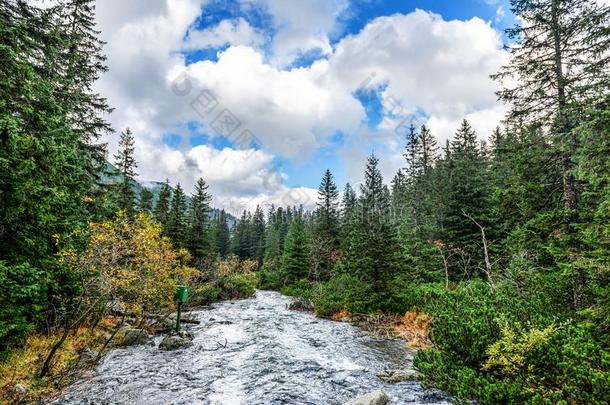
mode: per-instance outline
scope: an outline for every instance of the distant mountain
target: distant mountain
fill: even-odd
[[[153,207],[156,203],[162,186],[166,182],[152,181],[141,181],[143,180],[134,182],[133,187],[138,198],[143,188],[146,188],[153,193]],[[108,162],[102,180],[103,183],[109,183],[117,182],[123,177],[113,165]],[[237,220],[234,216],[227,212],[226,215],[229,228],[232,228],[235,224]],[[221,210],[217,208],[212,208],[210,215],[213,219],[219,215]],[[190,205],[190,197],[187,193],[187,201]]]

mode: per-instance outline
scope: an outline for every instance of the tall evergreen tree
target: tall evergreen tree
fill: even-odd
[[[307,277],[309,267],[308,263],[309,247],[305,229],[305,225],[301,213],[297,213],[294,217],[290,225],[286,238],[284,252],[282,258],[281,269],[284,279],[287,284],[292,284],[297,281]]]
[[[263,263],[265,244],[265,220],[264,213],[261,207],[257,205],[252,220],[251,239],[252,237],[251,246],[251,250],[250,255],[253,259],[257,261],[259,269]]]
[[[140,192],[138,204],[138,211],[144,213],[151,214],[153,210],[153,201],[154,195],[147,187],[143,187]]]
[[[342,271],[356,276],[373,286],[374,291],[382,295],[387,293],[387,283],[392,274],[399,273],[402,266],[396,230],[390,218],[388,187],[384,185],[382,176],[378,167],[379,159],[373,154],[369,157],[365,170],[365,182],[361,186],[361,193],[356,210],[357,214],[348,236],[344,255],[339,266]]]
[[[165,231],[167,231],[167,227],[169,223],[169,216],[170,206],[172,194],[172,190],[169,184],[169,180],[166,180],[166,182],[162,184],[156,204],[154,210],[154,216],[157,221],[162,225]]]
[[[610,60],[607,56],[610,51],[610,35],[606,32],[610,22],[610,7],[603,5],[599,2],[587,0],[511,0],[512,10],[519,17],[522,24],[506,31],[517,42],[511,48],[511,62],[495,77],[507,82],[508,86],[498,94],[501,99],[510,102],[512,106],[511,117],[526,123],[537,122],[547,127],[558,145],[563,172],[563,196],[565,209],[575,210],[577,202],[577,189],[573,174],[573,157],[576,147],[575,136],[572,131],[578,123],[580,103],[597,99],[608,93],[610,82]]]
[[[215,235],[216,246],[216,250],[218,254],[221,258],[225,258],[230,250],[230,232],[227,219],[227,215],[225,210],[221,210],[216,220]]]
[[[265,238],[264,261],[264,267],[266,271],[276,272],[279,271],[281,262],[281,255],[279,238],[279,234],[276,228],[273,223],[268,223],[266,229]]]
[[[191,203],[188,230],[187,246],[194,260],[198,262],[205,259],[211,260],[213,251],[213,246],[210,222],[210,213],[211,209],[210,204],[212,197],[208,191],[208,186],[202,178],[199,178],[196,183],[194,192],[191,197]]]
[[[389,209],[389,192],[383,183],[381,172],[378,166],[379,160],[373,153],[368,158],[364,176],[364,184],[361,185],[361,189],[360,204],[362,209],[362,213],[366,215],[373,214],[386,214]]]
[[[179,183],[178,183],[173,192],[168,219],[167,227],[166,231],[168,236],[177,247],[185,247],[187,238],[187,228],[188,224],[187,219],[187,202],[185,193]]]
[[[135,148],[135,140],[131,131],[128,127],[120,136],[119,145],[119,149],[115,157],[115,165],[119,175],[118,183],[114,187],[114,191],[117,209],[126,211],[128,215],[132,215],[134,211],[136,200],[136,194],[134,188],[137,164],[134,156]]]
[[[56,6],[60,30],[65,36],[64,48],[61,52],[54,55],[53,62],[58,67],[64,67],[55,70],[61,75],[60,85],[57,89],[58,97],[69,106],[68,123],[80,140],[80,149],[86,169],[87,176],[91,179],[99,182],[106,163],[105,157],[105,145],[97,143],[100,136],[112,132],[112,128],[105,118],[113,109],[109,107],[107,100],[94,90],[94,86],[101,75],[107,71],[106,58],[102,51],[104,43],[99,37],[100,32],[96,30],[95,5],[95,0],[69,0]]]
[[[445,208],[444,227],[449,243],[453,243],[471,257],[477,259],[482,259],[480,248],[480,230],[465,214],[475,218],[479,223],[487,224],[489,220],[488,200],[490,189],[490,183],[487,177],[488,169],[488,163],[479,145],[475,131],[465,119],[456,133],[451,145],[450,154],[447,161],[446,174],[450,175],[447,180],[449,185],[447,200]],[[477,260],[472,260],[473,268],[476,268]]]
[[[324,175],[318,190],[318,198],[316,216],[317,221],[316,232],[319,235],[330,240],[333,245],[335,244],[338,236],[338,223],[339,219],[338,215],[338,194],[337,187],[333,179],[332,173],[327,169]]]
[[[432,166],[436,160],[438,155],[438,148],[436,140],[428,128],[423,124],[420,131],[419,139],[420,147],[415,166],[424,173],[427,173]]]

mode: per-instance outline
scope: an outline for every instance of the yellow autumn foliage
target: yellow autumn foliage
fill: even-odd
[[[541,330],[537,329],[532,329],[523,333],[516,332],[509,326],[505,324],[502,328],[502,335],[500,339],[487,348],[488,359],[483,365],[483,370],[492,370],[499,374],[507,376],[514,376],[522,370],[525,364],[527,354],[536,348],[548,342],[549,338],[559,329],[556,325],[551,325]]]
[[[90,295],[97,295],[119,303],[125,311],[138,315],[145,313],[155,313],[173,309],[174,305],[174,294],[177,285],[189,283],[196,273],[196,269],[186,266],[190,255],[184,250],[175,250],[167,236],[163,236],[161,226],[145,214],[138,214],[132,219],[120,212],[115,220],[90,225],[88,246],[84,252],[73,249],[66,249],[60,253],[60,260],[72,267],[89,280]]]

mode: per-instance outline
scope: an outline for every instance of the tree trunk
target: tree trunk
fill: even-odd
[[[563,175],[563,192],[564,208],[567,210],[576,210],[576,197],[575,180],[572,174],[573,165],[572,158],[572,144],[570,141],[570,124],[568,120],[565,76],[563,69],[563,57],[561,43],[561,27],[559,21],[559,15],[560,11],[558,7],[560,0],[553,0],[551,8],[551,14],[554,54],[555,74],[556,78],[558,114],[556,126],[560,140],[561,154],[561,163]]]

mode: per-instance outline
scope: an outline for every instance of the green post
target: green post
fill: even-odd
[[[176,328],[176,332],[180,332],[181,312],[181,308],[183,303],[185,303],[188,299],[188,288],[185,286],[178,286],[176,290],[175,299],[177,303],[177,307]]]

